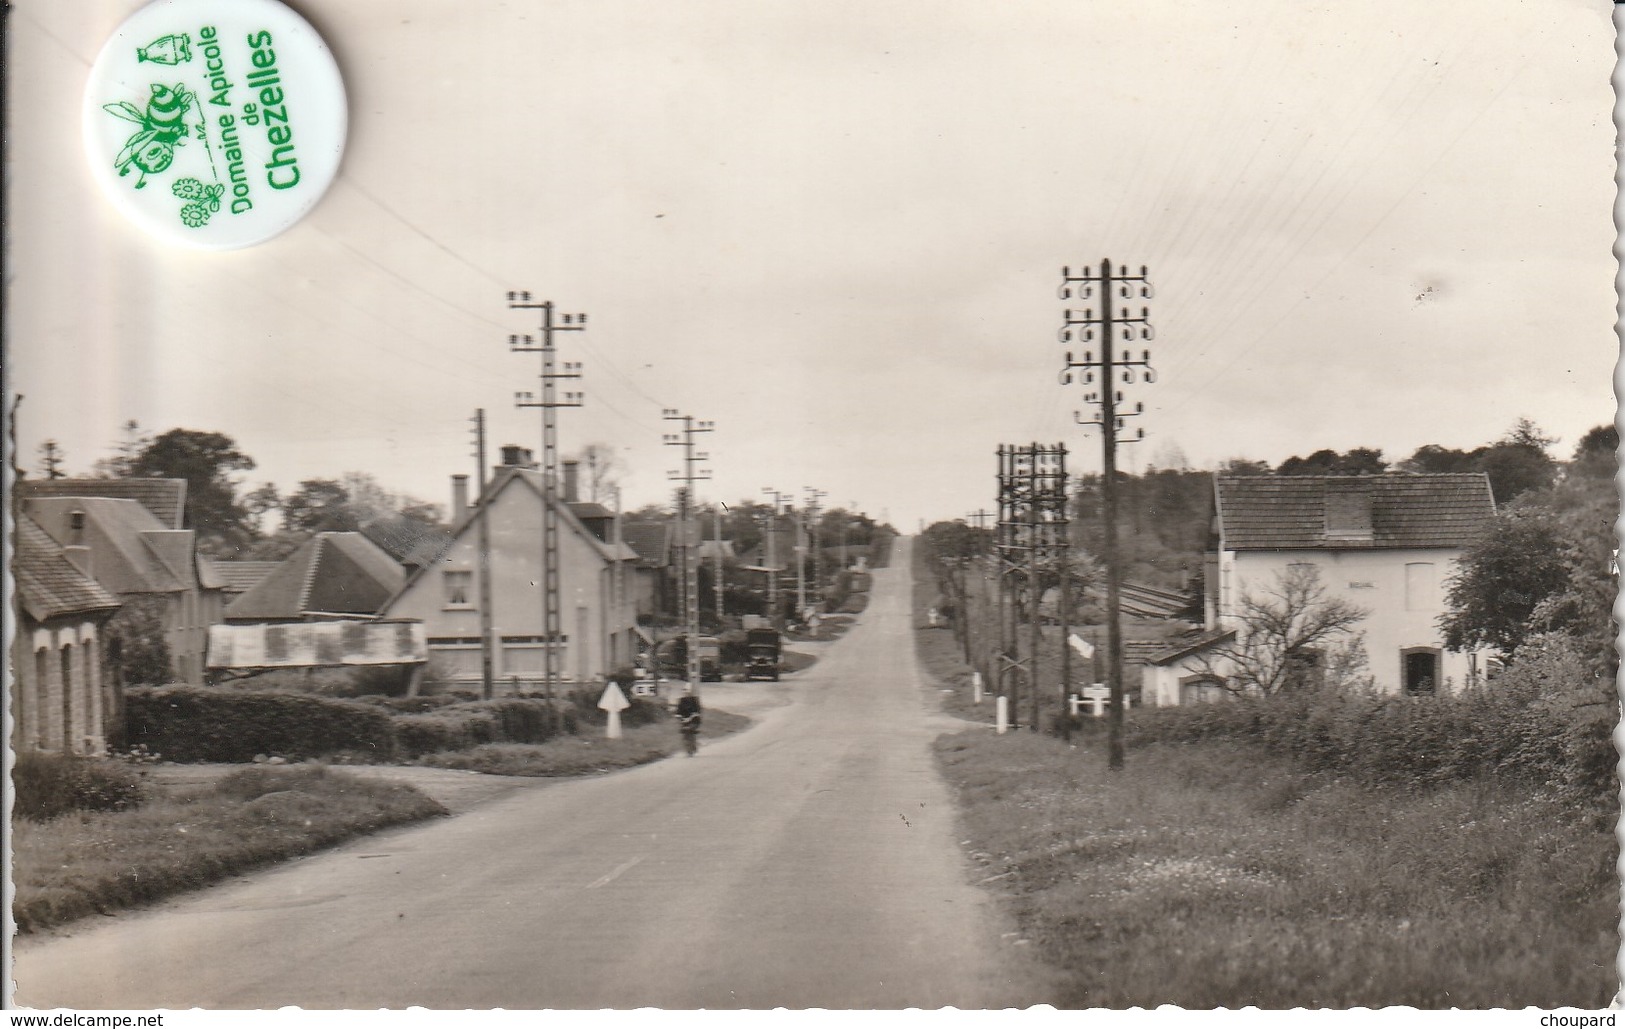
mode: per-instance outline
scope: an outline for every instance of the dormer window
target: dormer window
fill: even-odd
[[[70,535],[70,543],[77,544],[81,542],[85,526],[86,517],[84,510],[74,509],[68,515],[68,528]]]
[[[1329,483],[1325,497],[1325,521],[1327,538],[1338,540],[1373,540],[1372,499],[1369,487],[1364,484],[1345,485]]]

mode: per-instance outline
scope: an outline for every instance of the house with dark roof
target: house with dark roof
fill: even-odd
[[[672,557],[672,525],[668,522],[623,523],[621,535],[622,542],[637,555],[630,568],[631,598],[637,617],[651,617],[664,607],[669,606]]]
[[[1143,702],[1163,706],[1216,694],[1210,651],[1247,629],[1239,613],[1244,597],[1262,595],[1294,566],[1312,566],[1327,597],[1339,597],[1368,612],[1358,627],[1375,684],[1384,691],[1426,694],[1461,688],[1482,678],[1488,654],[1445,651],[1437,619],[1445,612],[1445,586],[1462,554],[1492,523],[1496,508],[1485,474],[1394,474],[1359,476],[1218,476],[1215,481],[1213,529],[1206,561],[1205,639],[1160,653],[1146,669]]]
[[[278,623],[375,616],[403,585],[407,575],[402,565],[360,532],[320,532],[226,606],[223,617],[227,623]]]
[[[22,479],[15,482],[18,497],[102,497],[112,499],[134,500],[147,509],[167,529],[183,529],[187,483],[185,479],[174,478],[86,479],[63,478],[59,479]]]
[[[96,495],[60,495],[53,489],[18,488],[21,509],[79,568],[126,606],[152,606],[162,623],[164,640],[169,652],[171,680],[195,684],[203,683],[207,627],[222,620],[225,582],[210,562],[198,552],[195,531],[176,527],[182,517],[166,506],[165,496],[173,498],[184,495],[172,488],[155,494],[170,520],[164,521],[137,499]],[[182,480],[54,480],[79,482],[86,491],[118,483],[184,483]],[[114,662],[109,673],[122,677],[122,669]]]
[[[612,514],[597,504],[583,504],[574,494],[573,474],[552,494],[558,545],[559,637],[549,640],[544,627],[541,546],[547,492],[542,473],[529,465],[519,447],[505,447],[503,464],[471,507],[455,501],[453,541],[433,565],[414,570],[381,613],[388,618],[421,620],[425,627],[433,677],[478,686],[482,675],[480,560],[479,527],[483,518],[490,539],[490,621],[495,679],[501,684],[533,688],[544,676],[547,649],[551,647],[563,680],[586,683],[632,663],[637,651],[633,585],[640,554],[616,536]]]
[[[105,673],[106,623],[120,608],[120,601],[86,572],[87,555],[83,549],[70,553],[24,513],[17,518],[13,565],[17,618],[11,643],[13,675],[11,689],[14,747],[20,751],[55,751],[74,754],[101,754],[106,748],[108,726],[114,723],[120,707],[115,680]]]

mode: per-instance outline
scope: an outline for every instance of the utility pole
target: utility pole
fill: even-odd
[[[689,693],[698,696],[700,679],[699,652],[699,600],[697,578],[698,523],[691,517],[694,505],[693,486],[695,482],[710,479],[709,470],[696,472],[696,463],[710,459],[709,455],[695,450],[695,434],[714,431],[713,422],[696,420],[673,409],[665,409],[662,413],[663,420],[683,422],[680,433],[668,433],[663,436],[663,444],[684,448],[683,471],[668,471],[668,478],[683,482],[677,491],[678,532],[683,580],[683,612],[685,626],[686,673]]]
[[[485,501],[487,474],[485,412],[482,407],[475,412],[474,423],[477,491],[475,505],[478,554],[481,651],[481,666],[482,698],[488,700],[494,698],[494,649],[489,525]],[[462,517],[463,512],[452,512],[453,525]]]
[[[767,521],[766,542],[766,565],[770,569],[768,581],[768,614],[771,624],[775,627],[780,627],[780,612],[778,598],[779,574],[776,539],[782,502],[793,495],[768,487],[763,487],[762,492],[773,497],[773,510]]]
[[[1058,338],[1064,344],[1097,344],[1100,350],[1086,349],[1080,361],[1068,350],[1061,378],[1063,385],[1073,382],[1073,369],[1081,369],[1081,384],[1098,387],[1085,393],[1084,403],[1100,405],[1091,419],[1076,415],[1077,423],[1101,427],[1103,461],[1102,506],[1107,587],[1107,672],[1110,697],[1108,732],[1109,769],[1120,770],[1124,765],[1124,705],[1120,592],[1122,574],[1117,542],[1116,451],[1124,418],[1143,414],[1143,404],[1137,402],[1132,413],[1118,409],[1124,398],[1117,385],[1156,381],[1148,348],[1136,359],[1129,348],[1116,351],[1120,344],[1153,339],[1147,306],[1135,317],[1127,306],[1117,307],[1118,300],[1152,298],[1153,291],[1145,265],[1136,276],[1121,268],[1114,273],[1110,260],[1101,260],[1097,270],[1085,267],[1076,275],[1063,266],[1060,299],[1099,300],[1100,308],[1066,309]],[[1120,442],[1133,442],[1144,438],[1143,428],[1133,437]]]
[[[999,695],[1005,698],[1012,728],[1018,727],[1020,676],[1025,666],[1019,655],[1019,603],[1017,580],[1022,573],[1020,540],[1022,447],[1000,445],[996,450],[999,467],[999,487],[996,549],[999,589],[1000,644],[997,659],[997,687]]]
[[[725,616],[724,591],[724,565],[722,549],[722,510],[720,504],[713,508],[715,544],[714,565],[714,585],[716,612],[719,628],[722,624]]]
[[[828,495],[826,491],[816,489],[812,487],[803,487],[806,494],[808,523],[809,527],[808,542],[812,550],[814,567],[814,589],[821,603],[824,597],[822,570],[823,565],[818,533],[819,518],[821,513],[820,502],[822,498]]]
[[[559,588],[559,564],[557,498],[558,453],[556,409],[583,406],[582,392],[556,392],[556,383],[581,378],[581,363],[565,362],[559,371],[555,365],[554,333],[582,331],[586,326],[586,314],[558,314],[552,301],[533,302],[530,291],[508,291],[508,308],[541,311],[540,343],[531,335],[509,335],[510,352],[542,354],[541,399],[529,392],[516,393],[516,407],[542,409],[542,469],[543,491],[542,530],[542,569],[544,688],[549,698],[555,695],[559,680],[559,647],[562,640]]]

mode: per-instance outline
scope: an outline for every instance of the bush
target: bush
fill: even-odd
[[[18,756],[12,771],[15,815],[34,821],[46,821],[74,811],[118,811],[136,807],[144,797],[139,773],[115,761],[55,754],[23,753]]]
[[[496,741],[500,727],[498,719],[489,711],[466,711],[445,710],[431,713],[398,715],[393,720],[395,751],[406,760],[445,750],[461,750]]]
[[[1617,806],[1616,754],[1610,736],[1620,712],[1611,688],[1594,682],[1579,658],[1562,644],[1525,656],[1494,682],[1459,694],[1423,697],[1331,689],[1284,693],[1270,699],[1238,698],[1228,702],[1142,712],[1131,722],[1131,739],[1143,742],[1193,742],[1227,738],[1251,741],[1293,757],[1309,771],[1327,771],[1377,786],[1424,788],[1473,779],[1487,773],[1555,790],[1577,805],[1607,809]]]
[[[271,755],[304,760],[342,751],[359,751],[375,755],[376,761],[389,761],[394,755],[394,734],[389,714],[375,706],[359,702],[288,693],[227,691],[196,687],[182,686],[128,691],[125,717],[131,746],[144,746],[172,761],[247,763],[257,755]]]

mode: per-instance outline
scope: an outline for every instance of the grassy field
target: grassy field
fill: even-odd
[[[939,759],[959,794],[971,855],[1010,904],[1035,956],[1063,971],[1069,984],[1056,1002],[1067,1007],[1332,1007],[1408,1005],[1424,1008],[1605,1006],[1617,989],[1617,850],[1610,834],[1576,828],[1554,803],[1480,782],[1413,795],[1363,789],[1326,777],[1311,776],[1246,745],[1153,746],[1130,754],[1126,772],[1108,774],[1100,736],[1077,737],[1071,747],[1048,735],[974,730],[938,741]]]
[[[321,766],[281,768],[246,767],[202,788],[149,788],[149,799],[132,810],[76,813],[39,823],[18,819],[12,824],[14,915],[22,932],[40,930],[97,912],[104,914],[211,884],[240,872],[321,848],[354,836],[447,813],[441,805],[409,786],[372,781]]]
[[[964,843],[981,881],[1009,906],[1033,956],[1057,971],[1062,1007],[1382,1007],[1604,1007],[1618,990],[1618,848],[1611,832],[1582,825],[1557,801],[1483,780],[1417,792],[1365,788],[1328,774],[1312,775],[1252,744],[1228,741],[1131,749],[1125,772],[1107,772],[1102,724],[1086,718],[1070,745],[1048,734],[973,729],[938,740],[938,760],[960,800]],[[915,581],[918,659],[941,686],[945,710],[990,725],[993,702],[971,703],[970,672],[951,629],[926,627],[925,611],[936,595],[935,584]]]
[[[611,740],[599,734],[560,737],[540,744],[487,744],[467,750],[437,753],[422,758],[418,763],[434,767],[471,770],[490,774],[545,777],[599,774],[655,761],[676,753],[682,742],[673,722],[625,728],[622,738]],[[700,744],[748,728],[751,719],[713,708],[704,713]]]

